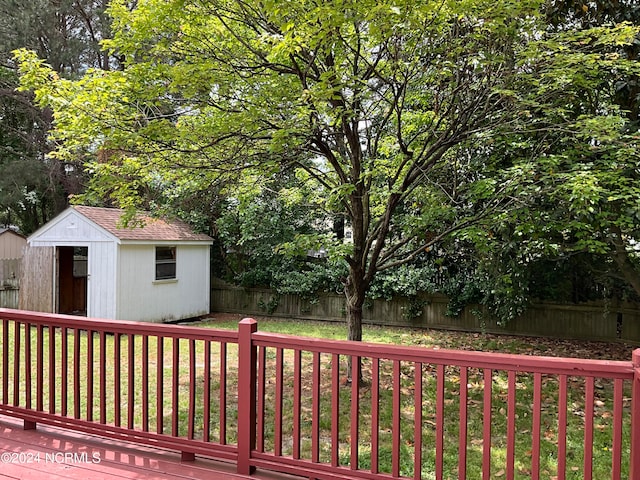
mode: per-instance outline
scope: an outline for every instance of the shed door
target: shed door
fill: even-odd
[[[88,247],[57,247],[57,254],[58,313],[79,315],[86,316],[87,312],[87,275]]]

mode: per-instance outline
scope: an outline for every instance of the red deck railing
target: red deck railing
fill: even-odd
[[[258,332],[255,320],[243,319],[237,332],[182,326],[110,321],[0,309],[1,413],[23,418],[27,429],[39,422],[94,434],[179,450],[187,460],[197,454],[236,462],[239,473],[250,473],[256,467],[314,478],[508,478],[640,478],[640,350],[636,350],[631,361],[621,362],[454,351],[306,338]]]

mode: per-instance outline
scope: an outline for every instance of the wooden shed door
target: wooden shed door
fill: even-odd
[[[83,315],[87,315],[87,269],[88,247],[57,247],[57,253],[58,283],[58,313],[66,314]]]

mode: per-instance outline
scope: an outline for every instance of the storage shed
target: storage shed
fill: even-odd
[[[9,259],[20,258],[22,257],[24,248],[27,242],[25,237],[12,229],[0,227],[0,259]]]
[[[0,228],[0,287],[7,282],[12,282],[18,278],[20,274],[20,270],[23,254],[27,241],[24,236],[9,228]]]
[[[139,214],[128,228],[123,227],[120,221],[124,212],[120,209],[72,206],[28,237],[28,246],[25,256],[20,308],[39,311],[83,315],[96,318],[158,322],[179,320],[209,313],[210,293],[210,247],[212,240],[208,235],[195,233],[186,223],[153,218],[147,214]]]

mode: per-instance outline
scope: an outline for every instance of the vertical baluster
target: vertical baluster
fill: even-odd
[[[423,392],[422,363],[416,362],[414,366],[414,479],[419,480],[422,478],[422,438],[423,414],[422,410],[423,396]]]
[[[540,475],[540,453],[541,431],[541,412],[542,408],[541,403],[541,373],[534,373],[533,405],[532,432],[532,479],[539,479]]]
[[[276,369],[275,373],[276,377],[275,380],[276,384],[275,399],[275,415],[274,438],[274,456],[282,456],[282,434],[283,420],[282,416],[283,406],[283,349],[279,347],[276,350]]]
[[[87,384],[86,389],[87,393],[86,398],[87,402],[86,409],[86,419],[89,421],[93,421],[93,385],[94,381],[93,376],[93,366],[94,344],[93,340],[94,334],[93,330],[88,330],[87,333]]]
[[[99,358],[100,365],[99,370],[99,399],[100,423],[105,425],[106,421],[107,412],[106,387],[106,365],[107,361],[106,348],[106,331],[99,331],[99,343],[100,347]]]
[[[559,375],[558,378],[558,457],[557,476],[558,480],[565,480],[566,476],[566,458],[567,436],[567,375]]]
[[[401,400],[400,364],[400,361],[394,359],[393,364],[393,376],[392,380],[393,388],[392,405],[393,403],[392,426],[392,475],[398,477],[400,473],[400,422]]]
[[[49,347],[48,351],[49,381],[49,413],[54,415],[56,406],[55,398],[56,374],[55,345],[56,347],[55,334],[55,327],[51,325],[48,328]]]
[[[467,440],[468,403],[468,367],[460,367],[460,384],[459,389],[460,393],[459,398],[459,422],[458,475],[459,479],[466,479]]]
[[[379,394],[380,382],[379,373],[380,359],[375,356],[372,360],[371,396],[371,469],[372,473],[377,474],[379,471],[379,416],[380,411],[379,406]]]
[[[61,415],[66,416],[68,412],[68,327],[62,327],[61,330]]]
[[[332,440],[331,445],[331,463],[334,467],[339,466],[339,451],[340,407],[340,358],[338,354],[332,354],[332,409],[331,436]]]
[[[320,352],[315,351],[312,358],[313,363],[312,370],[312,431],[311,435],[312,439],[312,449],[311,456],[312,462],[317,463],[320,461],[320,441],[320,402]]]
[[[194,438],[195,420],[196,376],[195,339],[190,339],[188,343],[189,349],[189,379],[188,406],[188,415],[187,438],[192,439]]]
[[[173,356],[172,363],[173,372],[172,379],[172,390],[171,394],[172,402],[172,431],[171,435],[175,437],[179,436],[179,427],[178,423],[179,415],[179,406],[178,402],[179,394],[179,369],[180,365],[179,358],[179,354],[180,350],[179,345],[179,338],[173,338],[173,345],[172,352]]]
[[[513,479],[515,471],[514,467],[515,455],[516,414],[516,372],[509,369],[508,374],[507,410],[507,475],[507,479]]]
[[[31,347],[31,324],[26,322],[25,327],[25,391],[26,395],[25,400],[25,405],[27,409],[32,409],[32,370]],[[66,377],[65,380],[66,383]]]
[[[115,426],[121,426],[121,377],[121,363],[122,359],[121,344],[121,334],[116,332],[114,335],[114,362],[113,366],[114,370],[114,422]]]
[[[257,374],[258,378],[257,401],[257,443],[256,447],[259,452],[264,452],[265,417],[265,388],[266,380],[265,376],[266,368],[266,347],[263,346],[259,348],[258,355],[258,369]]]
[[[203,415],[203,442],[210,442],[211,414],[211,341],[207,339],[204,343],[204,370],[203,374],[204,378],[203,393],[203,400],[204,404]]]
[[[220,347],[220,389],[219,396],[220,400],[219,405],[220,439],[220,444],[227,445],[227,372],[228,346],[226,342],[221,342]]]
[[[81,341],[82,334],[80,329],[75,328],[74,333],[73,360],[74,365],[73,369],[74,399],[74,418],[79,419],[81,415],[80,394],[81,389],[80,378],[80,363]],[[38,331],[38,364],[41,365],[41,345],[40,328]],[[38,382],[38,389],[41,393],[41,376]],[[37,368],[40,375],[41,366]],[[40,399],[42,395],[38,394],[38,398]]]
[[[483,452],[482,475],[482,480],[489,480],[491,469],[491,448],[492,398],[492,369],[484,369],[484,393],[483,416]]]
[[[359,470],[359,423],[360,415],[359,400],[360,374],[361,358],[358,356],[351,356],[351,371],[350,375],[351,381],[351,413],[350,418],[351,422],[350,435],[351,439],[350,460],[352,470]]]
[[[594,404],[594,377],[586,377],[585,382],[586,386],[585,397],[585,414],[584,443],[584,466],[583,475],[585,480],[592,480],[593,460],[593,454]]]
[[[444,375],[445,373],[444,364],[437,364],[437,384],[436,421],[436,480],[442,480],[443,476],[444,439]]]
[[[8,347],[9,343],[9,324],[8,320],[4,319],[2,321],[2,329],[3,331],[2,336],[3,340],[2,369],[2,402],[4,405],[8,404],[9,380],[9,357],[8,353],[9,351]]]
[[[149,336],[143,333],[142,338],[142,430],[145,432],[149,431]]]
[[[127,348],[127,362],[128,366],[127,371],[127,429],[134,429],[135,419],[134,415],[135,401],[135,334],[128,334],[127,339],[128,339]]]
[[[293,378],[294,382],[293,389],[293,456],[295,460],[300,458],[301,417],[300,419],[301,411],[301,351],[298,349],[294,349],[294,369]],[[312,436],[312,441],[315,439]]]
[[[19,321],[14,321],[13,355],[13,405],[17,407],[20,403],[20,368],[21,364],[20,360],[21,342],[21,325]]]
[[[158,335],[157,342],[157,363],[156,368],[157,372],[156,379],[156,431],[158,434],[162,434],[164,430],[164,373],[164,337]]]
[[[612,479],[618,479],[622,478],[621,470],[622,452],[623,418],[623,379],[614,379],[613,415],[612,454]]]

